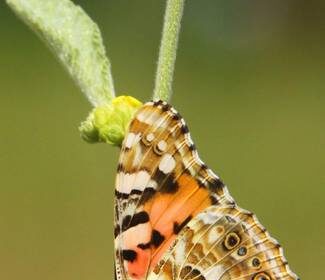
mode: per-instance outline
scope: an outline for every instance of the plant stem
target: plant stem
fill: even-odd
[[[166,12],[165,13],[164,24],[161,43],[160,46],[159,56],[157,70],[155,80],[155,85],[153,99],[156,100],[162,99],[160,100],[168,101],[171,96],[172,92],[172,85],[176,56],[178,40],[185,0],[167,0]]]
[[[7,0],[7,3],[20,18],[36,32],[49,46],[59,60],[89,100],[95,106],[106,105],[110,104],[115,95],[111,71],[110,64],[105,52],[100,31],[97,25],[81,8],[69,0],[53,0],[49,1],[41,0]]]

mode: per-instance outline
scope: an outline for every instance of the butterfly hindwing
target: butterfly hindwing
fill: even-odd
[[[283,279],[290,280],[299,279],[290,270],[284,257],[280,246],[268,233],[258,221],[253,214],[234,206],[220,205],[209,207],[193,219],[184,227],[179,236],[149,276],[148,280],[172,280],[176,279],[183,280],[216,280],[214,279],[223,280],[264,280]]]
[[[115,207],[115,220],[116,276],[118,280],[139,279],[190,279],[206,280],[248,279],[253,280],[294,279],[298,278],[286,278],[285,273],[290,271],[286,266],[281,249],[251,214],[238,208],[222,181],[201,161],[191,139],[187,125],[178,112],[164,101],[146,103],[136,114],[130,125],[122,146],[117,172]],[[255,253],[254,265],[259,261],[259,271],[252,265],[252,260],[248,256],[254,257]],[[246,249],[237,248],[239,244]],[[284,272],[282,277],[274,278]],[[239,237],[241,242],[237,243]]]

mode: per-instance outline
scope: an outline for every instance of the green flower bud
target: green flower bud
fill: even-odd
[[[136,99],[130,96],[120,96],[115,98],[114,98],[111,104],[97,107],[92,110],[89,115],[86,121],[82,122],[79,128],[81,133],[81,137],[86,141],[90,143],[94,143],[103,142],[113,145],[117,146],[121,146],[122,142],[124,138],[130,122],[138,109],[138,108],[142,106],[142,103]]]

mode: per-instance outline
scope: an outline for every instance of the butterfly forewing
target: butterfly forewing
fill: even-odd
[[[137,113],[132,121],[122,146],[116,182],[115,219],[116,275],[117,279],[214,279],[245,279],[260,280],[283,279],[296,279],[287,267],[281,249],[251,214],[238,208],[222,182],[200,159],[189,134],[188,127],[177,111],[165,102],[158,101],[145,104]]]

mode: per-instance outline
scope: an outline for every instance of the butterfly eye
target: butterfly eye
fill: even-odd
[[[267,274],[263,272],[262,273],[258,273],[257,276],[256,274],[252,280],[271,280],[271,277]]]
[[[152,142],[154,139],[155,138],[153,133],[149,133],[149,134],[143,136],[145,137],[142,137],[142,141],[146,146],[150,146]]]
[[[230,250],[236,247],[240,242],[240,237],[234,232],[229,233],[226,237],[226,238],[224,242],[225,247],[229,250]]]
[[[154,152],[158,154],[158,155],[162,155],[167,149],[167,142],[163,140],[160,140],[154,147]]]

